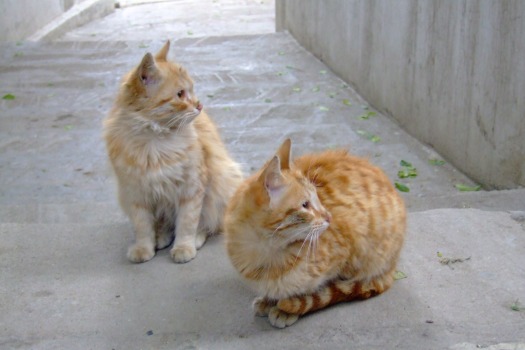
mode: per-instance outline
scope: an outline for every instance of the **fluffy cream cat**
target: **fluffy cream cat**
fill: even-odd
[[[144,262],[153,258],[156,249],[162,249],[170,245],[175,236],[175,241],[170,253],[175,262],[184,263],[194,258],[197,250],[204,244],[209,235],[221,231],[224,211],[228,200],[242,180],[241,168],[230,158],[213,122],[203,110],[193,90],[193,80],[181,65],[167,60],[169,42],[154,56],[147,52],[138,66],[125,75],[113,108],[103,123],[104,135],[109,157],[118,181],[118,195],[121,206],[130,219],[135,229],[135,243],[129,247],[127,255],[131,262]]]

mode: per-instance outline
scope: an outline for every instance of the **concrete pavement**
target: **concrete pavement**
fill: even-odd
[[[431,165],[428,159],[441,159],[433,150],[417,142],[386,117],[378,114],[348,86],[286,34],[257,29],[240,20],[259,4],[250,17],[261,28],[271,27],[271,2],[239,1],[202,1],[202,8],[227,7],[230,26],[215,25],[212,17],[198,17],[188,28],[161,26],[167,13],[182,14],[198,10],[187,0],[132,6],[71,32],[56,42],[4,45],[0,52],[1,95],[15,96],[0,101],[0,349],[244,349],[249,348],[470,349],[478,345],[492,349],[521,348],[525,342],[525,190],[462,193],[455,188],[455,184],[476,185],[448,164]],[[274,330],[264,318],[254,318],[249,306],[254,294],[239,281],[224,252],[222,236],[209,241],[190,264],[172,264],[166,249],[146,264],[134,265],[125,260],[125,251],[132,238],[132,228],[116,204],[115,187],[100,136],[101,121],[110,107],[121,75],[138,62],[146,51],[156,51],[168,37],[173,40],[171,57],[179,58],[196,80],[196,92],[218,125],[228,148],[247,174],[260,166],[284,137],[292,136],[295,155],[331,147],[347,147],[384,168],[391,179],[409,186],[410,192],[403,194],[410,211],[408,235],[399,268],[408,278],[398,280],[388,293],[368,301],[344,304],[313,314],[284,330]],[[139,25],[125,29],[118,24],[133,11],[148,13],[148,32]],[[411,162],[419,174],[415,178],[399,180],[400,160]],[[468,260],[448,265],[441,264],[437,252],[446,258]],[[130,23],[142,23],[140,18],[130,17]]]

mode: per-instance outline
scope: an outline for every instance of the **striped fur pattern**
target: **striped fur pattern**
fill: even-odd
[[[300,316],[343,301],[366,299],[384,292],[392,285],[397,261],[403,244],[406,225],[406,211],[403,201],[384,173],[366,160],[352,156],[345,150],[334,150],[302,156],[291,163],[290,158],[291,141],[286,140],[272,159],[258,172],[244,182],[231,199],[226,212],[225,223],[226,247],[230,260],[243,279],[257,291],[258,295],[253,304],[255,315],[266,316],[274,327],[283,328],[296,322]]]
[[[129,247],[127,255],[129,260],[136,263],[148,261],[155,255],[155,250],[166,248],[174,241],[170,254],[175,262],[182,263],[189,261],[195,257],[198,249],[204,244],[208,236],[222,230],[224,212],[229,199],[243,179],[240,167],[230,157],[213,122],[204,111],[193,91],[193,81],[185,69],[178,64],[167,59],[170,41],[156,55],[146,54],[139,65],[124,77],[114,107],[104,121],[104,136],[109,157],[118,181],[119,203],[133,224],[135,232],[135,243]]]

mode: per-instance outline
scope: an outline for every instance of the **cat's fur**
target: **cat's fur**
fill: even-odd
[[[302,156],[290,164],[290,152],[291,142],[287,139],[274,157],[259,172],[248,179],[240,186],[229,203],[225,219],[225,231],[227,252],[233,265],[241,275],[260,295],[254,302],[255,315],[268,316],[271,324],[280,328],[293,324],[300,316],[338,302],[359,299],[365,299],[383,292],[392,285],[397,262],[404,239],[406,220],[406,210],[403,202],[385,174],[366,160],[351,156],[344,150],[335,150]]]
[[[114,106],[105,120],[103,126],[108,154],[118,181],[119,200],[122,208],[129,217],[135,229],[135,243],[129,247],[127,255],[131,262],[146,262],[154,256],[155,250],[169,246],[175,235],[175,241],[170,253],[175,262],[184,263],[194,258],[197,250],[203,245],[209,235],[222,230],[223,216],[227,202],[243,179],[240,167],[230,158],[213,122],[203,110],[193,91],[193,81],[185,69],[177,63],[167,60],[169,40],[154,57],[148,52],[139,65],[124,77]]]

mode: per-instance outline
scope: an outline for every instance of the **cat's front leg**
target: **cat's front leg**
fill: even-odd
[[[130,261],[137,263],[145,262],[153,258],[155,254],[155,245],[154,216],[149,210],[137,204],[132,204],[128,211],[130,217],[135,229],[135,243],[128,248],[127,256]]]
[[[299,315],[295,314],[291,314],[281,310],[276,306],[272,306],[269,311],[268,318],[271,325],[277,328],[284,328],[293,324],[298,321]]]
[[[203,203],[204,194],[202,193],[189,198],[183,199],[180,204],[176,219],[175,240],[174,245],[170,251],[171,255],[175,263],[184,263],[193,259],[196,255],[197,251],[196,242],[197,234]]]
[[[266,317],[269,313],[271,308],[275,306],[277,303],[277,301],[273,300],[263,297],[256,297],[252,303],[252,307],[254,311],[256,316]]]

